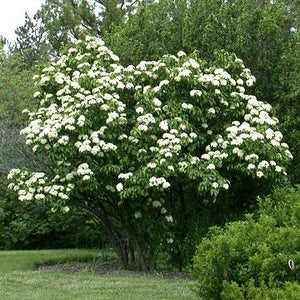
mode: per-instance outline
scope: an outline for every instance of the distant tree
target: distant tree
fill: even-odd
[[[289,141],[294,157],[293,163],[290,167],[290,172],[293,182],[300,183],[300,100],[300,71],[299,73],[300,65],[300,31],[296,31],[291,39],[285,47],[284,51],[281,57],[281,63],[282,71],[279,78],[280,84],[276,96],[281,101],[277,101],[276,106],[280,119],[283,120],[281,127],[282,132],[284,132]]]
[[[271,1],[269,0],[215,0],[217,1],[207,0],[202,1],[196,0],[191,0],[189,9],[186,16],[184,28],[184,44],[190,52],[197,48],[203,57],[207,58],[212,57],[214,49],[223,49],[234,53],[245,61],[246,65],[250,68],[257,79],[255,90],[256,95],[272,104],[276,102],[276,92],[280,87],[279,74],[283,74],[283,67],[281,63],[281,58],[284,52],[290,51],[290,41],[293,40],[294,30],[298,30],[300,10],[300,1],[282,0]]]
[[[17,28],[15,32],[16,34],[15,52],[21,57],[27,68],[29,68],[39,63],[44,62],[49,60],[50,50],[49,44],[46,38],[46,35],[44,31],[40,26],[40,22],[36,15],[32,18],[25,12],[25,24]]]
[[[22,124],[26,118],[21,112],[26,108],[32,108],[37,104],[32,96],[34,92],[34,83],[32,79],[34,73],[34,69],[28,69],[20,56],[15,53],[5,53],[0,54],[0,120],[5,120],[12,124]]]
[[[110,32],[112,27],[120,24],[123,19],[133,10],[136,1],[109,0],[105,1],[97,0],[93,1],[81,0],[47,0],[31,19],[26,12],[25,17],[25,24],[16,30],[17,40],[16,45],[16,49],[21,55],[26,63],[31,66],[39,62],[46,61],[57,54],[62,47],[75,40],[82,38],[87,34],[93,36],[100,36],[105,32]]]
[[[186,50],[184,46],[184,21],[187,11],[188,5],[186,0],[167,0],[163,1],[143,1],[138,7],[137,11],[131,15],[118,26],[112,28],[113,32],[104,33],[103,37],[109,47],[118,54],[125,65],[130,64],[135,64],[142,60],[148,60],[157,59],[161,56],[167,53],[174,54],[181,50]]]

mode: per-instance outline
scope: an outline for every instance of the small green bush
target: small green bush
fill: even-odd
[[[252,279],[247,284],[243,286],[239,286],[236,282],[232,282],[224,281],[223,284],[223,290],[221,294],[221,299],[224,300],[235,300],[233,299],[242,300],[248,299],[255,300],[298,300],[300,293],[300,285],[296,283],[287,282],[280,287],[270,285],[262,284],[258,287],[256,287]]]
[[[193,275],[198,279],[197,292],[204,299],[300,299],[300,286],[298,285],[300,277],[300,188],[291,188],[277,189],[272,196],[259,200],[259,208],[255,213],[246,215],[245,220],[228,223],[223,227],[214,227],[210,229],[209,233],[198,246],[193,265]],[[294,260],[296,269],[291,270],[288,265],[288,260]]]

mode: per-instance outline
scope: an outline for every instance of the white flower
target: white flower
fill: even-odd
[[[165,217],[167,221],[168,222],[172,223],[173,221],[173,217],[170,215],[169,215]]]
[[[177,54],[178,57],[186,56],[186,53],[183,51],[179,51]]]
[[[261,161],[258,165],[258,169],[267,168],[269,167],[269,163],[266,161],[265,160]]]
[[[66,145],[68,143],[69,139],[69,137],[65,135],[66,136],[62,136],[58,141],[58,143],[62,145]],[[47,140],[46,141],[47,143]]]
[[[168,244],[172,244],[173,243],[173,239],[172,238],[168,238],[167,241]]]
[[[143,124],[142,124],[138,126],[138,129],[141,131],[147,131],[148,130],[148,126]]]
[[[208,154],[202,154],[201,159],[208,160],[210,160],[210,155]]]
[[[241,86],[238,86],[237,89],[238,89],[240,93],[244,93],[245,92],[245,88]]]
[[[118,179],[123,179],[127,180],[128,179],[132,176],[133,176],[133,173],[131,172],[127,172],[129,173],[120,173],[118,177]]]
[[[250,121],[252,117],[251,114],[246,114],[244,117],[245,121]]]
[[[164,182],[162,185],[163,188],[166,189],[170,187],[170,183],[168,182]]]
[[[71,209],[67,206],[66,206],[62,208],[62,212],[64,213],[68,213],[70,210]]]
[[[178,75],[179,79],[179,81],[181,76],[184,77],[189,77],[190,76],[192,72],[190,70],[186,69],[185,69],[181,71],[180,71]]]
[[[167,131],[169,127],[168,124],[168,122],[166,121],[161,121],[159,126],[160,126],[161,129],[165,131]]]
[[[215,169],[215,165],[213,164],[209,164],[207,167],[208,170],[214,170]]]
[[[154,98],[153,101],[154,105],[158,107],[160,107],[162,103],[161,102],[158,98]]]
[[[119,192],[123,190],[123,184],[122,183],[118,183],[116,186],[117,191]]]
[[[219,86],[220,84],[219,80],[215,79],[211,81],[214,86]]]
[[[248,170],[252,170],[256,168],[257,167],[253,164],[248,164],[247,168]]]
[[[170,152],[166,152],[165,155],[166,159],[168,157],[172,157],[174,155]]]
[[[45,198],[45,195],[43,194],[36,194],[35,197],[36,200],[41,200]]]
[[[282,170],[283,169],[279,166],[276,166],[275,169],[276,172],[281,172]]]
[[[191,132],[190,135],[191,138],[193,139],[197,138],[197,134],[193,132]]]
[[[90,179],[90,176],[88,175],[84,175],[82,179],[84,181],[86,181]]]
[[[223,188],[226,190],[230,189],[229,188],[229,184],[225,183],[224,185],[223,183]]]
[[[138,107],[137,106],[136,111],[138,114],[142,114],[144,111],[143,107]]]
[[[253,82],[255,82],[251,79],[247,79],[249,80],[246,80],[246,85],[250,87],[253,86]]]
[[[216,182],[213,182],[212,184],[213,188],[217,189],[219,186],[220,185]]]
[[[42,86],[46,84],[50,79],[50,77],[48,76],[42,76],[41,80],[40,81],[40,85]]]
[[[193,165],[198,163],[199,159],[198,157],[192,157],[190,163]]]
[[[78,118],[77,122],[78,126],[82,127],[85,123],[85,119],[86,119],[84,115],[82,115]]]
[[[244,83],[244,82],[240,77],[237,81],[238,86],[239,85],[243,85]]]
[[[199,90],[191,90],[190,92],[190,96],[194,97],[195,96],[201,96],[202,94],[203,93]]]
[[[109,110],[109,106],[106,104],[102,104],[104,105],[101,105],[100,109],[104,111],[105,111]]]
[[[279,147],[280,146],[280,142],[276,141],[278,140],[272,139],[271,141],[271,145],[273,145],[275,147]]]
[[[258,178],[260,178],[264,176],[264,173],[262,171],[258,171],[256,174]]]
[[[91,149],[91,153],[94,155],[95,155],[100,152],[100,147],[99,146],[95,146]]]
[[[214,108],[209,108],[208,111],[208,113],[213,114],[217,113],[216,112]]]
[[[72,87],[75,89],[80,89],[80,86],[78,82],[71,82],[70,86],[71,84],[71,88]]]
[[[153,169],[158,165],[155,163],[150,163],[146,166],[149,168]]]
[[[152,204],[153,207],[156,208],[161,207],[162,206],[161,202],[157,201],[153,201]]]
[[[159,87],[161,87],[165,85],[168,85],[169,84],[169,80],[162,80],[159,85]]]
[[[258,155],[253,153],[254,154],[247,155],[245,158],[246,161],[253,159],[257,159],[260,157]]]
[[[39,97],[41,95],[42,94],[38,91],[34,93],[33,96],[35,98]]]
[[[187,138],[188,136],[188,134],[184,132],[182,133],[181,133],[180,137],[183,138]]]
[[[116,55],[112,53],[111,52],[110,56],[113,61],[119,61],[119,57]]]
[[[167,209],[163,207],[161,210],[161,213],[164,214],[167,212]]]
[[[134,217],[137,219],[142,217],[142,215],[140,211],[136,211],[134,214]]]

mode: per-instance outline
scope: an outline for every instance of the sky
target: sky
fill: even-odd
[[[0,0],[0,35],[4,36],[11,42],[15,41],[15,36],[14,32],[17,27],[24,25],[25,21],[25,11],[32,17],[35,13],[41,6],[41,4],[45,2],[45,0]]]

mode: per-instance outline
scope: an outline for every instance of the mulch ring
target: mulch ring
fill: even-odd
[[[125,270],[121,269],[119,264],[116,262],[109,262],[98,264],[89,263],[85,262],[70,262],[68,263],[62,263],[47,265],[40,265],[35,268],[35,270],[46,270],[57,271],[72,274],[80,272],[91,272],[95,274],[104,275],[110,275],[133,276],[148,276],[157,277],[165,279],[177,279],[194,280],[188,273],[182,272],[162,272],[158,271],[150,272],[137,271]]]

